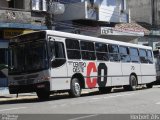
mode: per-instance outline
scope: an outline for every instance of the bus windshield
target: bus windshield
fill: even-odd
[[[38,40],[40,41],[24,42],[15,43],[11,45],[10,46],[10,55],[9,70],[9,74],[18,74],[25,73],[36,72],[45,69],[49,68],[48,67],[48,63],[47,52],[46,41],[42,41]]]

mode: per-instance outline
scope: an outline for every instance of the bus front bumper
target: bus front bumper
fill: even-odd
[[[50,90],[50,86],[49,82],[43,82],[41,83],[32,84],[26,85],[11,85],[9,86],[9,90],[10,94],[25,93],[35,92],[40,89],[48,90],[49,91]]]

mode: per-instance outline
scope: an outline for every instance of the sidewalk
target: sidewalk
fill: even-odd
[[[18,99],[16,96],[18,95],[14,94],[10,94],[8,88],[6,87],[7,88],[2,88],[1,86],[0,91],[0,102],[7,101],[8,99],[8,101],[12,100],[16,100],[25,99],[36,98],[36,96],[37,98],[36,93],[27,93],[19,94]]]

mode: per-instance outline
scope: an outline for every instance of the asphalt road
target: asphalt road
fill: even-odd
[[[92,120],[97,119],[100,117],[104,117],[105,118],[102,114],[151,114],[159,114],[160,112],[160,86],[154,86],[154,87],[150,89],[140,88],[139,90],[133,91],[124,91],[120,88],[116,89],[111,93],[107,94],[99,94],[97,91],[83,94],[82,97],[76,98],[70,98],[67,94],[63,95],[57,95],[51,96],[51,98],[47,101],[38,101],[37,97],[33,97],[25,98],[17,100],[8,100],[1,102],[0,103],[0,114],[40,114],[44,116],[44,114],[60,114],[62,115],[56,117],[68,118],[66,119],[71,120],[78,120],[80,119],[87,120],[92,118]],[[160,116],[157,117],[160,119]],[[68,114],[67,116],[64,114]],[[68,115],[72,114],[71,116]],[[131,116],[126,116],[129,117]],[[147,117],[149,116],[144,116]],[[61,118],[56,118],[59,119]]]

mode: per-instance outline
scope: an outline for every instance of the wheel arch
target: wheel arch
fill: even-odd
[[[76,73],[72,76],[71,81],[73,78],[77,78],[79,81],[81,88],[85,88],[85,81],[84,76],[80,73]]]
[[[138,77],[136,73],[134,72],[133,71],[130,75],[130,76],[133,75],[136,77],[137,83],[138,85]]]

